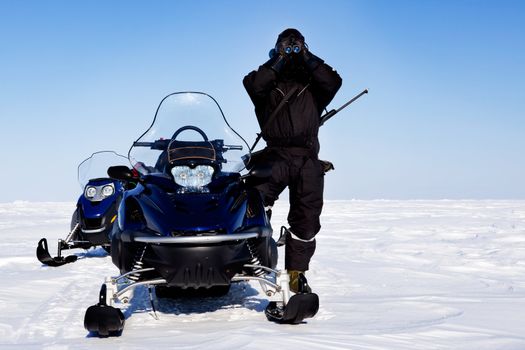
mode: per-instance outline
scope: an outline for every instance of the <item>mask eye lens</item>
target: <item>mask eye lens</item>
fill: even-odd
[[[292,51],[292,47],[288,46],[289,47],[285,47],[284,51],[286,54],[290,54]]]
[[[296,44],[293,48],[293,52],[295,53],[299,53],[301,51],[301,47],[297,45]]]

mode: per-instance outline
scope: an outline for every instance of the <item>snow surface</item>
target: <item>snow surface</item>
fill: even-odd
[[[35,257],[36,244],[41,237],[47,237],[52,248],[67,232],[74,203],[0,203],[0,279],[0,348],[31,348],[64,349],[100,348],[257,349],[279,348],[338,349],[525,349],[525,201],[328,201],[325,205],[322,230],[318,236],[318,249],[308,274],[309,282],[320,296],[321,308],[317,316],[300,325],[279,325],[268,322],[262,312],[267,303],[256,282],[235,284],[227,296],[221,298],[161,300],[157,303],[159,320],[153,318],[145,288],[137,291],[125,313],[127,319],[122,337],[100,339],[89,335],[83,328],[84,309],[95,303],[104,276],[119,273],[101,248],[86,252],[78,251],[79,262],[56,268],[42,266]],[[283,200],[274,210],[274,229],[286,221],[286,204]]]

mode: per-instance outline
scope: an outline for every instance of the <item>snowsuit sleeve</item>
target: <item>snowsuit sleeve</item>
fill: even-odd
[[[312,87],[312,92],[319,108],[320,115],[332,100],[342,84],[342,79],[334,69],[327,64],[323,63],[311,72],[312,80],[311,79]]]
[[[251,71],[243,80],[243,84],[252,101],[256,107],[260,108],[262,104],[266,103],[266,98],[274,86],[277,78],[276,72],[270,68],[263,65],[256,71]]]

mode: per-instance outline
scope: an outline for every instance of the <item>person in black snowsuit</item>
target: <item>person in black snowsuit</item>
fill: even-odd
[[[290,273],[292,291],[297,291],[298,276],[309,270],[309,263],[314,253],[316,245],[315,238],[320,229],[320,216],[323,204],[324,171],[323,165],[318,158],[319,146],[318,133],[321,114],[336,94],[342,83],[342,77],[321,59],[310,52],[302,34],[297,29],[286,29],[279,35],[274,49],[270,50],[270,59],[256,70],[248,74],[242,82],[254,105],[262,136],[267,145],[264,158],[272,163],[272,174],[270,180],[258,187],[262,194],[266,206],[270,208],[283,190],[288,186],[290,207],[288,218],[290,229],[286,230],[285,243],[285,267]],[[286,100],[279,109],[282,99]]]

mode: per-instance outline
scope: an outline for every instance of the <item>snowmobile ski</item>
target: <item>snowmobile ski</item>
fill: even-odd
[[[125,318],[121,310],[117,308],[107,305],[106,300],[107,288],[105,284],[103,284],[100,291],[99,300],[98,304],[90,306],[86,311],[84,321],[84,325],[85,329],[91,332],[96,333],[100,336],[118,335],[124,329]]]
[[[36,254],[38,259],[42,264],[54,267],[61,266],[65,264],[75,262],[79,258],[75,255],[70,255],[66,257],[61,256],[60,254],[56,257],[52,257],[49,252],[48,247],[47,238],[42,238],[39,242],[37,247]],[[59,253],[61,250],[60,246],[63,242],[59,241]]]
[[[280,306],[277,302],[273,301],[269,303],[265,310],[266,317],[270,321],[283,324],[300,324],[304,319],[313,317],[318,312],[319,306],[319,299],[317,294],[313,293],[303,293],[301,294],[292,295],[285,307]]]

